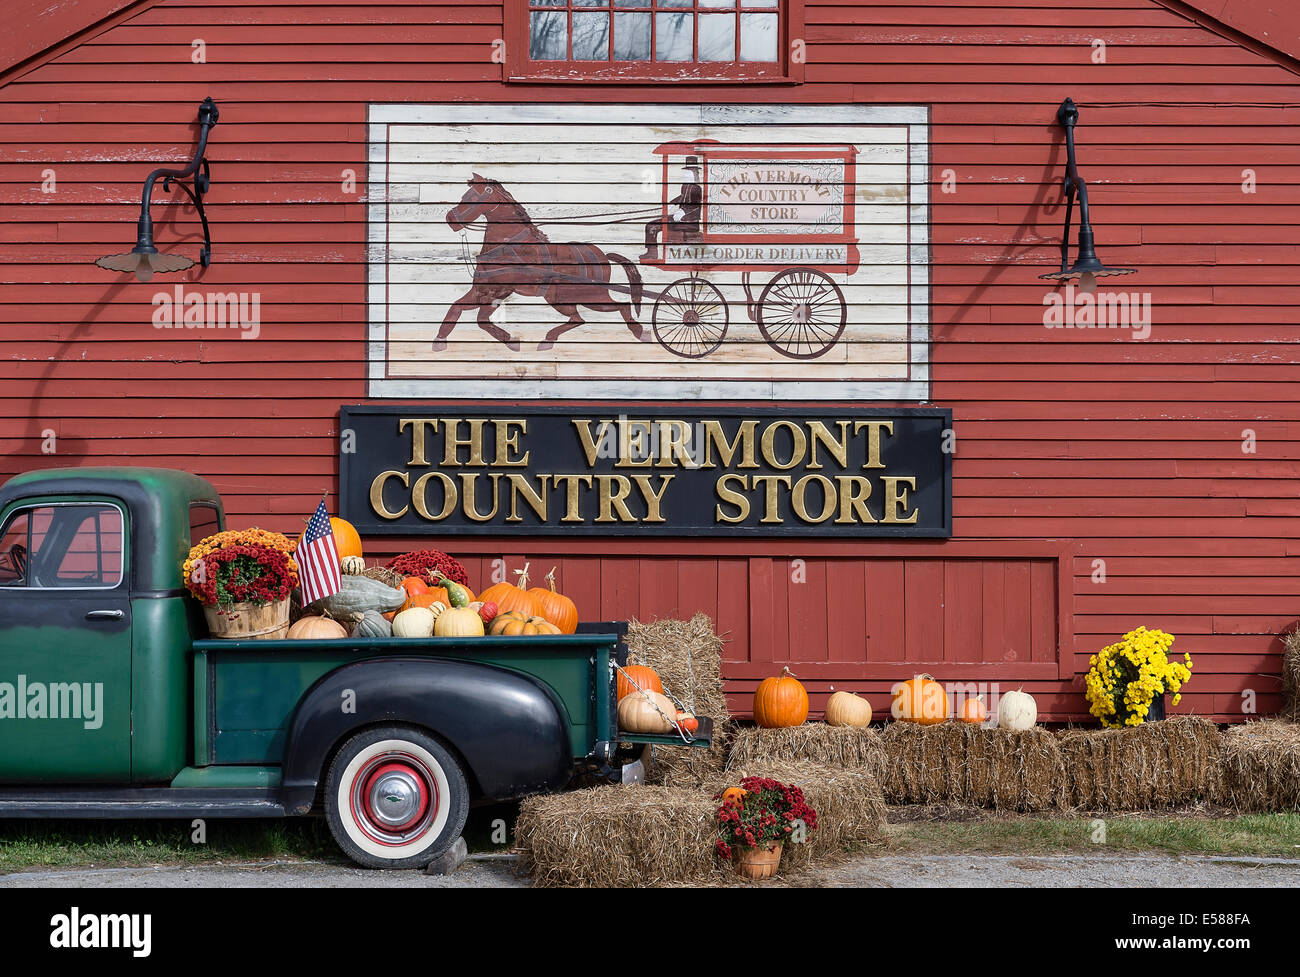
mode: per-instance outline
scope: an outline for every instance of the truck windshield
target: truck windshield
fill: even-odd
[[[23,509],[12,514],[0,536],[0,587],[63,588],[115,588],[122,580],[124,529],[121,509],[110,503],[57,503]]]

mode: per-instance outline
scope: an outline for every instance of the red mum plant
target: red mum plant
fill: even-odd
[[[288,555],[274,548],[259,544],[240,544],[216,549],[200,558],[186,580],[187,587],[196,598],[206,606],[223,606],[238,603],[261,605],[276,603],[288,597],[297,580]]]
[[[469,587],[469,578],[464,565],[457,560],[438,550],[419,550],[400,555],[387,562],[386,567],[406,577],[420,577],[431,587],[439,586],[438,581],[441,575],[465,587]]]
[[[732,857],[733,846],[745,848],[768,848],[775,842],[790,840],[799,825],[809,831],[817,828],[817,813],[806,803],[802,789],[769,778],[745,777],[740,784],[742,792],[734,790],[714,795],[715,801],[727,796],[716,813],[719,835],[715,845],[718,854],[725,858]]]

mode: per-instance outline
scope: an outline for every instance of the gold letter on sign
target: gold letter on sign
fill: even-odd
[[[409,506],[405,505],[397,512],[392,512],[387,509],[383,500],[383,492],[386,481],[390,478],[397,478],[401,480],[404,487],[409,487],[409,477],[406,473],[391,470],[380,473],[372,482],[369,495],[372,510],[381,517],[390,520],[399,518],[408,511]]]
[[[881,457],[881,429],[885,430],[888,435],[893,436],[893,421],[866,420],[854,422],[854,434],[859,433],[864,427],[868,429],[868,441],[867,462],[863,465],[863,469],[876,469],[885,467]]]
[[[884,484],[884,514],[883,523],[891,524],[912,524],[918,522],[919,510],[912,510],[910,517],[902,517],[908,506],[907,500],[909,487],[914,491],[916,486],[916,477],[900,477],[884,476],[883,480]]]
[[[436,419],[404,418],[399,420],[399,435],[409,426],[413,426],[412,439],[411,466],[428,466],[426,447],[426,428],[436,434],[440,422]]]

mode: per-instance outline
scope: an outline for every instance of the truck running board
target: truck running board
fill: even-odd
[[[53,788],[41,789],[0,787],[0,817],[97,818],[111,819],[224,818],[277,818],[286,816],[276,788],[100,788],[83,786],[75,788]]]

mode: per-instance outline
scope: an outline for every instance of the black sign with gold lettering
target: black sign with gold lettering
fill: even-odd
[[[955,445],[950,410],[933,408],[741,409],[697,413],[670,408],[629,411],[596,404],[578,407],[517,409],[370,405],[341,408],[340,513],[363,534],[688,535],[899,536],[951,536],[951,460]]]

